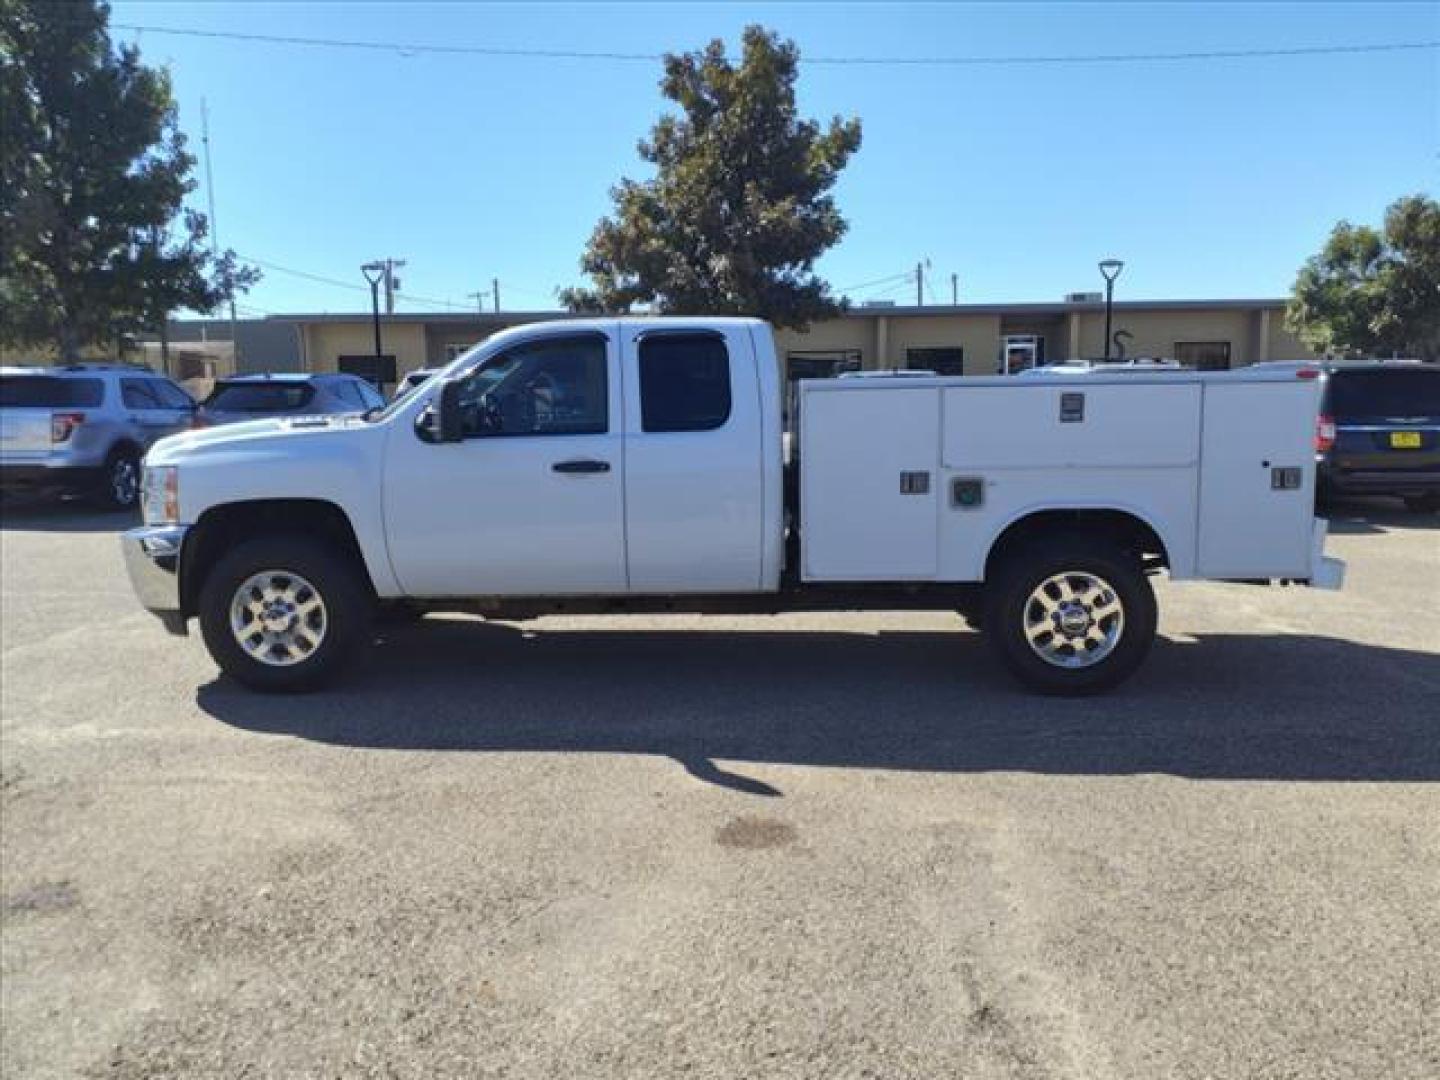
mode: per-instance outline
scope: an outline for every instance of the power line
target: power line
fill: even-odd
[[[1429,50],[1440,48],[1440,40],[1384,43],[1233,49],[1199,50],[1172,52],[1034,55],[895,57],[838,56],[800,57],[803,64],[837,66],[926,66],[977,67],[1198,61],[1319,56]],[[111,29],[154,34],[294,46],[354,49],[391,52],[404,56],[423,54],[473,55],[535,59],[586,60],[651,63],[663,60],[665,54],[629,52],[549,49],[430,43],[401,44],[390,42],[274,35],[111,22]]]
[[[913,277],[913,272],[907,271],[872,281],[842,288],[836,291],[842,294],[846,294],[885,284],[903,279],[908,280]]]
[[[254,264],[266,269],[341,288],[368,293],[368,286],[327,277],[283,266],[261,259],[241,254],[236,256],[246,262]]]
[[[871,293],[867,296],[856,297],[862,301],[878,299],[889,297],[909,288],[915,281],[914,273],[905,275],[905,279],[887,288]]]
[[[258,258],[241,254],[236,256],[244,261],[274,271],[332,286],[368,293],[368,286],[345,281],[284,266]],[[422,296],[397,290],[394,295],[399,298],[415,302],[435,305],[457,309],[468,310],[467,306],[454,301]]]

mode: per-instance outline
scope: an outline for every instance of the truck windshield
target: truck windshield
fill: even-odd
[[[94,378],[61,378],[45,375],[0,375],[0,408],[50,408],[97,407],[101,405],[103,396],[103,382]]]
[[[225,412],[284,412],[304,408],[314,396],[313,386],[303,383],[268,384],[248,383],[220,383],[204,403],[207,409]]]

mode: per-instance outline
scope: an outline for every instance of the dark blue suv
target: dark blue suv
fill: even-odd
[[[1429,513],[1440,511],[1440,365],[1409,362],[1359,362],[1325,365],[1323,376],[1325,383],[1316,436],[1318,491],[1321,499],[1350,495],[1399,496],[1411,511]]]

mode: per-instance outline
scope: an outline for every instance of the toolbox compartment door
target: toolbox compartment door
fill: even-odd
[[[989,472],[998,469],[1040,469],[1175,468],[1194,467],[1198,454],[1200,385],[1189,382],[1168,385],[1152,382],[1118,385],[1097,376],[1038,384],[1022,382],[1008,386],[966,386],[945,390],[943,464],[948,469]]]
[[[1283,382],[1211,382],[1205,385],[1198,539],[1198,572],[1201,577],[1243,579],[1308,577],[1314,516],[1314,439],[1318,400],[1317,380],[1295,380]]]
[[[801,469],[802,569],[806,581],[933,580],[938,570],[939,388],[855,388],[801,384]]]

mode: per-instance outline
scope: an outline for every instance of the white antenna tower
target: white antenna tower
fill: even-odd
[[[212,257],[218,258],[218,229],[216,221],[213,174],[208,123],[208,104],[202,96],[201,106],[202,120],[202,142],[205,164],[209,225],[212,253]],[[229,298],[229,313],[231,328],[232,360],[238,372],[239,366],[239,349],[236,330],[237,319],[235,302],[233,295]]]

